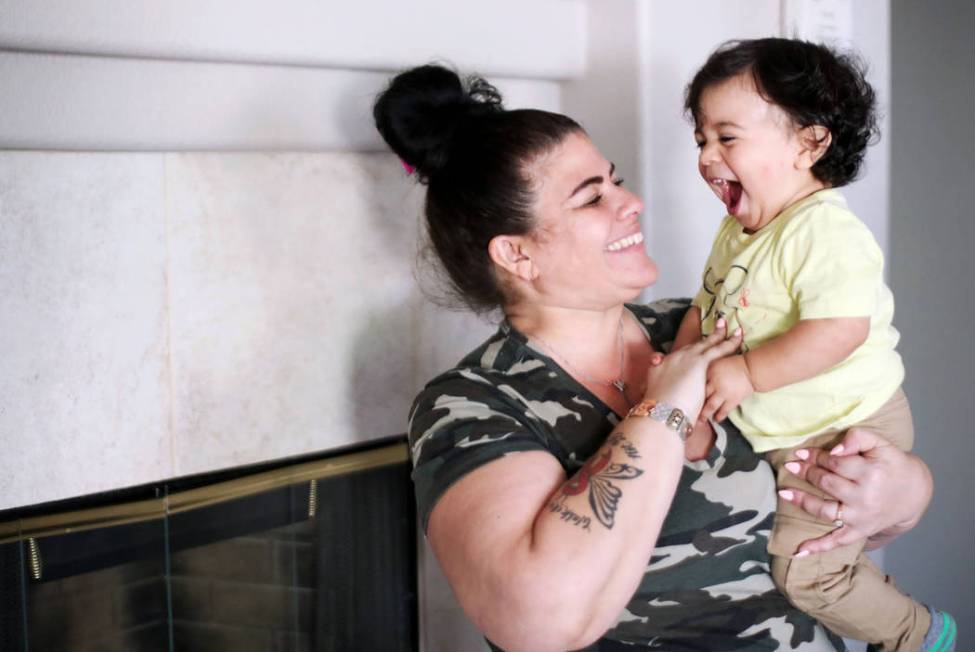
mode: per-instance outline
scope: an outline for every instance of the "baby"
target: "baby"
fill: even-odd
[[[727,215],[720,225],[703,274],[703,284],[681,326],[674,348],[688,344],[713,331],[717,318],[725,318],[730,332],[740,325],[745,335],[741,353],[712,363],[708,374],[705,416],[730,417],[757,452],[764,452],[776,471],[779,490],[797,488],[824,497],[819,490],[783,469],[798,447],[833,447],[851,425],[868,427],[906,451],[914,441],[911,414],[901,386],[905,369],[895,348],[899,335],[892,326],[893,298],[883,279],[883,254],[866,226],[851,212],[837,189],[855,179],[869,143],[877,134],[874,93],[856,61],[822,46],[795,40],[769,38],[726,44],[713,53],[688,86],[685,107],[694,120],[700,174],[726,207]],[[809,557],[794,556],[799,543],[843,526],[842,503],[836,502],[833,522],[813,521],[789,501],[780,499],[769,545],[774,580],[789,600],[841,635],[873,642],[879,650],[952,650],[956,627],[948,614],[929,609],[904,595],[862,554],[863,542]]]

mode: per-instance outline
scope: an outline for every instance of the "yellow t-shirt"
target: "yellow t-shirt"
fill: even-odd
[[[735,219],[728,215],[721,224],[705,268],[703,285],[692,303],[701,309],[703,335],[711,332],[718,316],[725,316],[730,331],[740,324],[745,333],[744,350],[753,349],[785,332],[802,319],[870,316],[868,339],[846,359],[820,375],[768,392],[752,394],[730,416],[757,452],[790,447],[826,430],[847,428],[878,410],[902,383],[905,369],[895,347],[900,336],[892,326],[893,296],[883,280],[883,254],[867,227],[849,210],[842,195],[834,189],[818,191],[787,208],[769,224],[754,234],[747,234]]]

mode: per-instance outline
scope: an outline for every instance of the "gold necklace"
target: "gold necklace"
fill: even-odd
[[[632,407],[632,403],[626,394],[628,386],[623,377],[625,372],[625,349],[623,333],[623,315],[621,315],[618,330],[618,344],[620,351],[619,373],[617,378],[609,381],[595,378],[576,368],[550,344],[538,335],[532,335],[531,338],[543,345],[549,352],[574,374],[589,382],[616,389],[621,395],[628,406]]]

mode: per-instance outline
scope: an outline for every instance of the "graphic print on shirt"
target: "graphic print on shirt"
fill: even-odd
[[[728,332],[733,332],[735,328],[742,325],[739,316],[739,312],[748,306],[748,290],[745,286],[745,282],[748,276],[748,269],[742,265],[734,264],[729,269],[723,278],[719,278],[712,267],[708,267],[704,275],[703,288],[711,298],[710,302],[702,311],[702,337],[709,335],[717,320],[722,317],[726,320]],[[748,349],[743,343],[743,351]]]

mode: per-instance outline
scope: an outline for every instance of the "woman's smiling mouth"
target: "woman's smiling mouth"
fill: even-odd
[[[643,243],[644,239],[643,233],[639,231],[635,233],[612,242],[606,246],[606,250],[612,252],[617,252],[639,244]]]

